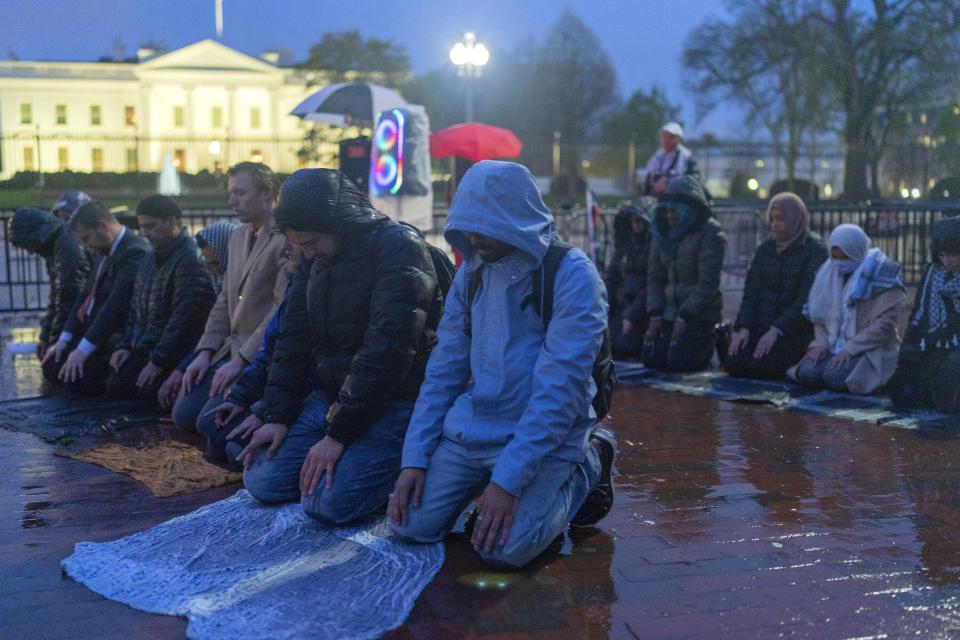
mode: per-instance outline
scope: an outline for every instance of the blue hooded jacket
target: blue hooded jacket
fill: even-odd
[[[533,273],[539,268],[552,240],[557,238],[553,217],[544,204],[530,172],[519,164],[486,160],[473,166],[466,174],[451,205],[444,237],[465,257],[447,297],[438,337],[406,436],[402,467],[428,468],[430,458],[442,439],[468,458],[497,458],[491,480],[517,497],[533,478],[545,456],[582,463],[595,417],[591,403],[596,388],[591,373],[607,322],[607,296],[597,269],[582,251],[574,249],[566,254],[556,274],[553,314],[547,332],[532,306],[523,302],[533,291]],[[483,262],[469,242],[467,232],[482,234],[510,244],[517,249],[492,265]],[[481,268],[482,281],[471,308],[472,337],[466,336],[466,286],[471,273]]]

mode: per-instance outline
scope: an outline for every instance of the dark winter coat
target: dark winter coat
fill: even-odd
[[[802,313],[817,271],[827,258],[827,250],[818,234],[807,232],[781,253],[777,251],[775,241],[771,238],[759,243],[747,274],[742,302],[734,329],[746,328],[752,332],[765,332],[773,326],[785,336],[809,342],[813,335],[812,326]]]
[[[203,331],[205,320],[215,300],[211,275],[199,258],[195,240],[183,229],[178,237],[168,246],[148,254],[143,260],[135,285],[130,313],[125,334],[118,348],[130,350],[136,355],[145,356],[153,363],[165,370],[172,370],[184,356],[193,351]]]
[[[361,435],[391,402],[416,399],[430,351],[436,340],[440,293],[428,248],[417,232],[395,222],[376,210],[350,180],[335,170],[311,169],[297,171],[285,181],[275,214],[278,227],[334,234],[340,239],[339,251],[329,264],[304,260],[294,278],[285,318],[276,342],[263,398],[252,411],[265,422],[293,423],[302,407],[303,382],[311,368],[317,387],[334,399],[326,417],[326,433],[344,444]]]
[[[720,289],[720,280],[724,259],[726,239],[719,222],[713,217],[702,186],[692,177],[685,175],[671,184],[667,192],[661,196],[655,209],[647,277],[647,314],[652,317],[660,316],[667,321],[672,321],[679,317],[688,322],[694,320],[716,323],[722,319],[722,297]],[[677,227],[670,227],[667,222],[667,209],[676,209],[682,221]]]
[[[40,342],[49,344],[57,340],[89,274],[91,258],[65,222],[46,211],[25,208],[17,210],[11,224],[11,243],[15,246],[37,254],[44,260],[49,282],[49,294],[47,310],[40,322]]]
[[[148,242],[128,228],[109,261],[97,287],[94,305],[88,317],[81,320],[77,317],[79,310],[94,284],[100,264],[108,256],[100,256],[92,266],[87,280],[66,321],[64,329],[76,338],[82,337],[98,347],[104,346],[121,339],[124,334],[132,300],[133,291],[142,261],[150,250]]]

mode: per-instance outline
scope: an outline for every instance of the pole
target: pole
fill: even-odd
[[[469,75],[465,75],[466,89],[466,122],[473,122],[474,120],[473,87],[473,78]]]
[[[560,131],[554,131],[553,137],[552,160],[552,169],[553,177],[559,176],[560,172],[561,149],[560,145],[561,135]]]
[[[35,136],[37,151],[37,162],[38,180],[37,185],[38,189],[43,189],[45,185],[44,177],[42,167],[41,144],[40,129],[40,125],[37,123]]]

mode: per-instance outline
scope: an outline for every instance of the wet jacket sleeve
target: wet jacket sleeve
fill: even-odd
[[[57,240],[54,258],[54,268],[57,279],[57,288],[51,290],[48,339],[55,340],[66,325],[67,321],[79,298],[90,270],[90,263],[85,251],[72,234],[63,232]]]
[[[534,364],[530,400],[516,427],[514,435],[497,460],[490,480],[517,497],[537,473],[543,459],[564,442],[569,430],[586,418],[585,412],[591,404],[593,389],[592,368],[601,343],[607,320],[607,303],[605,291],[596,269],[585,255],[579,252],[570,252],[556,275],[553,315],[543,344]]]
[[[789,335],[807,325],[808,321],[803,315],[803,309],[808,297],[817,273],[820,267],[827,258],[826,249],[821,243],[808,239],[806,243],[803,268],[801,278],[800,286],[794,299],[773,322],[772,326],[778,329],[784,335]]]
[[[758,270],[762,268],[762,257],[756,249],[754,255],[747,272],[741,304],[735,324],[733,329],[743,329],[754,330],[757,316],[757,311],[761,295]],[[800,303],[801,309],[806,300],[806,291]]]
[[[652,317],[661,316],[665,310],[666,304],[665,290],[667,285],[667,272],[662,260],[659,249],[655,243],[651,243],[647,276],[647,312]]]
[[[350,370],[340,390],[337,401],[331,405],[326,417],[327,435],[346,445],[363,433],[383,410],[383,398],[391,398],[410,370],[424,329],[437,284],[431,257],[423,241],[404,231],[396,241],[379,243],[376,278],[371,297],[370,324],[365,332],[362,345],[352,359]]]
[[[287,310],[286,299],[273,315],[264,333],[263,343],[257,353],[252,363],[246,367],[241,375],[233,385],[226,399],[240,406],[248,407],[255,403],[262,395],[266,384],[277,335]]]
[[[725,234],[720,230],[719,226],[710,225],[705,230],[700,251],[697,282],[678,310],[677,316],[688,322],[692,321],[702,314],[713,301],[719,290],[725,252],[726,242]]]
[[[307,306],[307,293],[311,267],[310,263],[303,261],[293,279],[286,303],[286,315],[281,319],[274,343],[273,355],[261,399],[251,407],[253,413],[264,422],[290,425],[296,420],[302,407],[303,382],[308,374],[311,354],[310,343],[310,318]]]
[[[164,323],[159,323],[153,318],[149,318],[150,343],[155,343],[149,354],[149,360],[163,369],[171,369],[188,353],[192,351],[199,337],[196,327],[201,324],[213,305],[215,298],[211,277],[200,260],[191,255],[179,260],[172,275],[174,286],[173,298],[169,315]]]
[[[102,305],[90,324],[83,337],[95,346],[100,347],[106,344],[110,336],[124,330],[131,303],[134,285],[146,252],[145,248],[138,246],[129,248],[116,258],[114,277],[111,289],[102,303],[98,301],[97,305]]]
[[[438,342],[431,353],[423,383],[407,430],[403,450],[402,467],[428,468],[429,461],[441,438],[445,416],[458,396],[466,390],[470,374],[470,357],[471,341],[464,331],[467,317],[465,288],[467,272],[466,268],[460,268],[445,300],[444,312],[437,331]]]

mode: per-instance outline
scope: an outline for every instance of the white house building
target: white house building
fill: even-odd
[[[303,165],[297,154],[305,129],[301,121],[287,113],[310,92],[305,77],[293,69],[277,67],[274,60],[253,57],[209,39],[157,55],[141,49],[136,62],[78,62],[0,61],[0,179],[7,179],[19,171],[56,171],[101,172],[160,171],[165,154],[171,154],[179,171],[193,173],[203,170],[219,171],[241,160],[263,161],[280,172],[290,172]]]

